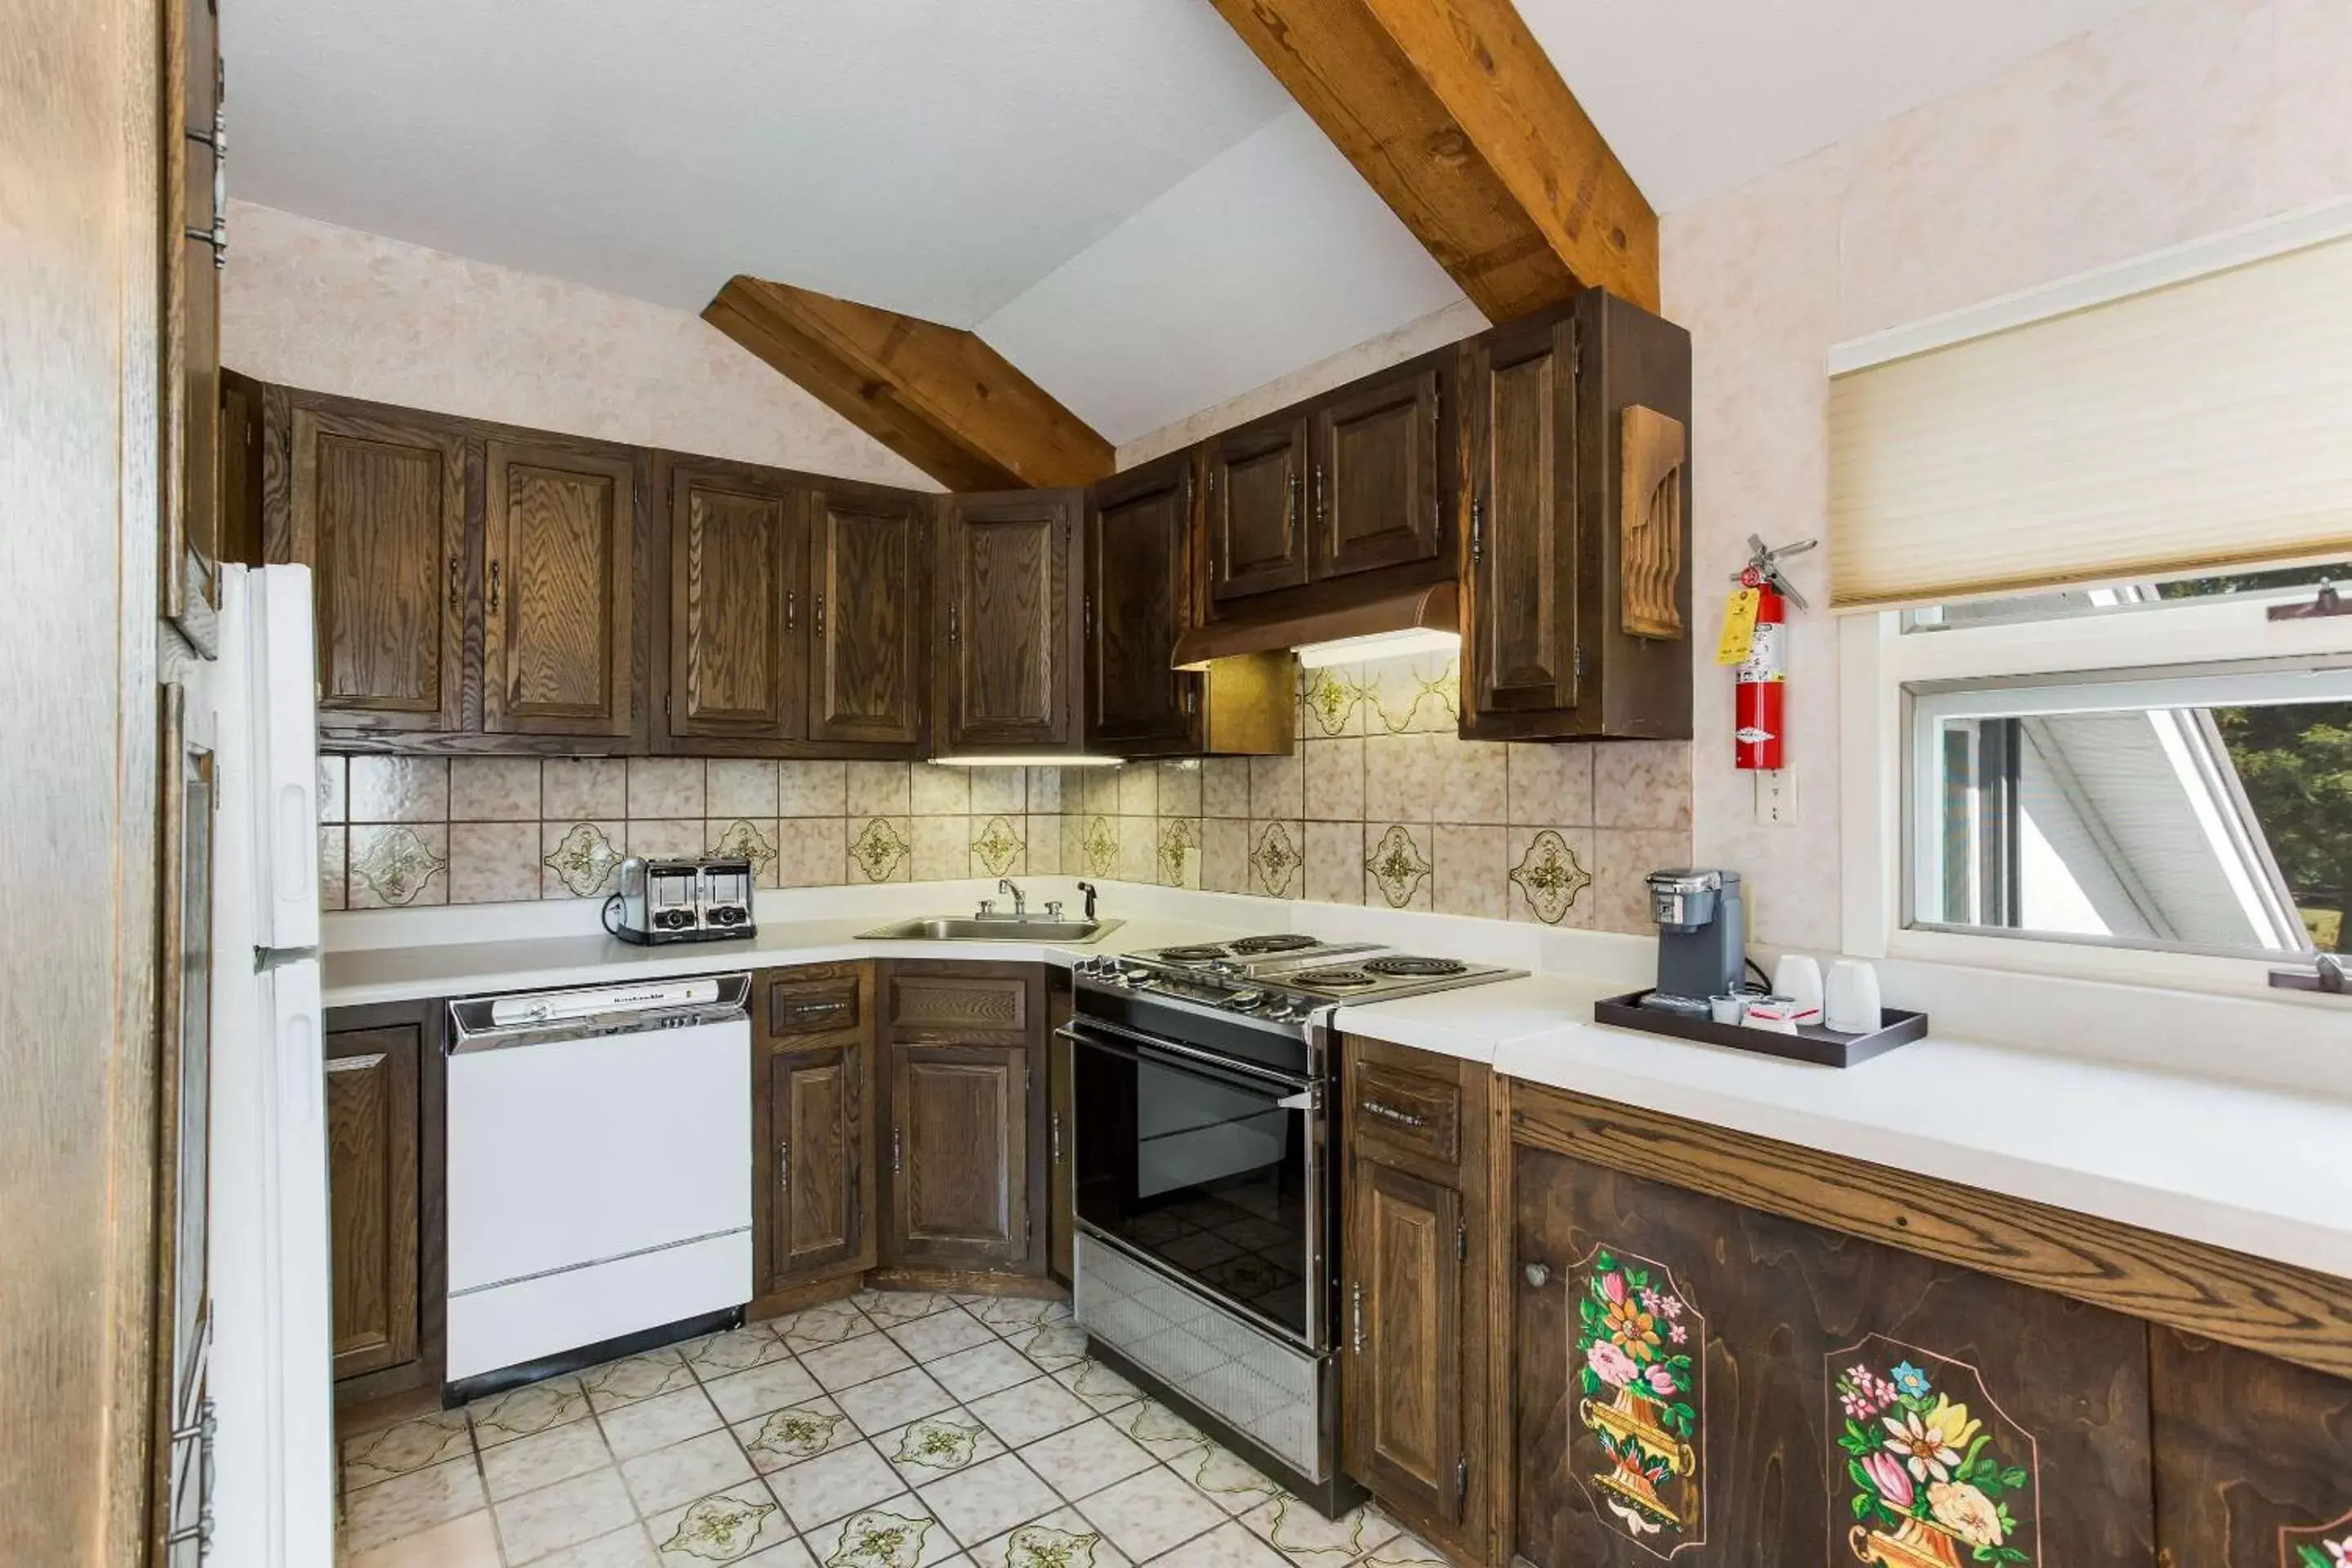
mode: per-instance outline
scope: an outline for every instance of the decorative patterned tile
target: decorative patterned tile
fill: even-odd
[[[537,758],[465,757],[449,759],[449,819],[454,822],[537,823],[541,817],[541,763]]]
[[[1381,660],[1363,666],[1363,679],[1368,696],[1365,733],[1450,732],[1458,730],[1458,661],[1422,658]]]
[[[1048,815],[1061,813],[1065,795],[1064,770],[1058,767],[1033,766],[1026,770],[1024,809],[1031,814]]]
[[[1095,1410],[1105,1412],[1121,1408],[1142,1398],[1140,1392],[1118,1373],[1097,1362],[1090,1359],[1051,1374],[1055,1380]]]
[[[447,826],[449,851],[449,902],[458,904],[530,901],[541,897],[541,826],[535,822],[454,822]]]
[[[1151,817],[1160,814],[1159,769],[1152,763],[1129,764],[1117,771],[1117,815],[1123,816]]]
[[[1097,815],[1087,820],[1081,842],[1084,875],[1106,879],[1118,877],[1121,868],[1119,836],[1113,818]]]
[[[1122,816],[1114,819],[1119,840],[1119,868],[1118,875],[1121,879],[1144,884],[1156,883],[1159,879],[1159,854],[1160,819],[1145,816]]]
[[[885,1335],[866,1336],[801,1353],[801,1363],[828,1393],[835,1393],[914,1366],[914,1362]]]
[[[635,1510],[616,1470],[605,1468],[493,1504],[503,1547],[510,1562],[525,1564],[563,1547],[573,1546],[615,1531],[635,1520]]]
[[[378,1430],[346,1437],[340,1446],[345,1490],[352,1490],[414,1472],[470,1452],[467,1415],[461,1411],[435,1411]]]
[[[413,826],[405,824],[354,826],[350,830],[347,904],[352,909],[409,907],[446,904],[448,896],[448,826],[444,822]]]
[[[487,1500],[471,1455],[446,1460],[347,1494],[340,1540],[345,1550],[357,1552],[413,1534],[484,1508]]]
[[[1688,742],[1618,742],[1595,749],[1592,821],[1601,827],[1686,829],[1690,826],[1693,799],[1692,749]]]
[[[1023,1525],[973,1549],[972,1559],[979,1568],[1128,1568],[1128,1560],[1075,1510],[1065,1509]]]
[[[918,1488],[919,1495],[959,1542],[982,1542],[1062,1508],[1062,1499],[1014,1456],[1009,1454],[982,1461]]]
[[[598,1423],[615,1459],[626,1460],[712,1431],[722,1426],[720,1415],[701,1387],[689,1386],[598,1414]]]
[[[678,1348],[699,1378],[716,1378],[789,1358],[790,1352],[770,1323],[761,1322],[709,1336]]]
[[[1299,1568],[1339,1568],[1396,1536],[1400,1528],[1378,1509],[1364,1504],[1335,1519],[1328,1519],[1297,1498],[1284,1495],[1259,1505],[1243,1516],[1242,1523]]]
[[[970,1412],[961,1407],[954,1407],[876,1436],[874,1446],[908,1484],[919,1488],[949,1475],[972,1468],[1007,1452],[1007,1446]]]
[[[1087,1499],[1077,1510],[1123,1552],[1135,1561],[1145,1562],[1225,1522],[1225,1513],[1171,1470],[1156,1466]]]
[[[1381,826],[1368,825],[1364,830],[1366,847],[1363,864],[1370,889],[1377,889],[1391,909],[1427,908],[1426,883],[1433,867],[1423,848],[1429,832],[1425,826],[1408,827],[1398,823]]]
[[[1361,822],[1364,813],[1365,744],[1361,739],[1308,740],[1299,745],[1304,784],[1305,816],[1308,821]]]
[[[1022,859],[1029,874],[1039,876],[1059,876],[1063,874],[1062,837],[1064,819],[1057,816],[1031,813],[1023,819],[1024,846]]]
[[[885,1321],[882,1315],[887,1309],[878,1304],[871,1314],[860,1303],[881,1294],[861,1291],[856,1299],[828,1301],[770,1320],[766,1325],[794,1352],[802,1352],[874,1332]],[[907,1313],[909,1318],[941,1310],[950,1304],[945,1298],[920,1293],[908,1293],[905,1300],[932,1304]]]
[[[626,762],[621,758],[548,759],[541,766],[541,814],[545,820],[625,819],[628,815]]]
[[[1304,824],[1295,820],[1287,822],[1252,821],[1251,827],[1251,847],[1248,858],[1251,875],[1249,890],[1277,898],[1298,898],[1303,894]]]
[[[1238,1456],[1212,1441],[1189,1454],[1171,1460],[1172,1467],[1203,1494],[1227,1512],[1237,1516],[1286,1495],[1280,1486]]]
[[[1062,1497],[1076,1502],[1152,1466],[1156,1461],[1152,1454],[1130,1440],[1109,1419],[1098,1418],[1039,1438],[1019,1450],[1024,1462]]]
[[[1441,1552],[1413,1534],[1401,1531],[1387,1542],[1366,1555],[1361,1561],[1369,1568],[1452,1568],[1449,1560]]]
[[[1159,815],[1165,816],[1197,816],[1202,815],[1202,763],[1197,759],[1161,762],[1158,766],[1158,786]]]
[[[341,1568],[504,1568],[490,1512],[483,1509],[375,1547],[338,1558]],[[581,1564],[566,1565],[562,1558],[542,1560],[549,1568],[582,1568]]]
[[[321,824],[341,824],[349,821],[347,759],[342,755],[323,754],[317,758],[319,819]]]
[[[808,1402],[819,1395],[819,1385],[810,1373],[796,1361],[781,1361],[767,1363],[740,1373],[703,1380],[702,1388],[721,1415],[730,1422],[740,1422],[774,1410]]]
[[[626,825],[620,820],[562,823],[550,822],[541,824],[541,889],[542,898],[604,898],[617,889],[617,869],[625,854]]]
[[[948,1530],[914,1493],[904,1493],[857,1511],[837,1521],[806,1532],[806,1544],[822,1568],[936,1568],[960,1556],[959,1544]]]
[[[1365,901],[1364,835],[1360,822],[1308,822],[1304,825],[1305,847],[1304,896],[1311,901],[1359,906]]]
[[[1109,1425],[1142,1447],[1158,1461],[1173,1461],[1200,1450],[1209,1440],[1204,1433],[1180,1415],[1151,1398],[1143,1398],[1111,1412],[1107,1418]]]
[[[1692,836],[1688,829],[1628,829],[1599,828],[1594,831],[1593,892],[1597,900],[1593,916],[1599,930],[1644,935],[1654,929],[1650,919],[1646,877],[1654,869],[1689,865],[1692,853]]]
[[[803,1533],[903,1492],[907,1484],[870,1443],[861,1442],[844,1447],[770,1474],[768,1483],[795,1529]]]
[[[756,1472],[731,1432],[720,1429],[624,1461],[619,1469],[641,1516],[648,1516],[754,1479]]]
[[[1356,666],[1330,666],[1302,671],[1303,706],[1307,735],[1328,738],[1363,734],[1365,709],[1370,694],[1360,682],[1362,669]]]
[[[1024,868],[1024,847],[1022,832],[1004,816],[964,819],[977,826],[969,846],[970,857],[969,874],[1003,878]]]
[[[1072,1319],[1071,1306],[1065,1300],[1022,1297],[986,1297],[971,1309],[972,1315],[984,1324],[1002,1333],[1019,1329],[1067,1321]]]
[[[847,814],[846,765],[839,760],[784,761],[776,764],[778,791],[776,812],[782,817],[839,817]],[[899,767],[903,773],[903,764],[885,764]]]
[[[873,883],[911,880],[911,869],[914,852],[912,817],[889,818],[876,816],[859,823],[847,848],[851,881]]]
[[[782,1469],[860,1441],[860,1433],[835,1401],[818,1396],[735,1425],[734,1432],[756,1468],[763,1473]]]
[[[1189,816],[1164,816],[1159,819],[1156,845],[1155,879],[1163,886],[1197,889],[1200,885],[1201,871],[1200,850],[1202,821]]]
[[[707,815],[706,763],[700,759],[658,758],[631,758],[626,761],[627,816],[631,819],[700,819]]]
[[[1245,758],[1213,758],[1202,761],[1202,814],[1206,816],[1245,820],[1249,815],[1250,760]]]
[[[481,1468],[492,1500],[503,1500],[562,1480],[610,1467],[614,1458],[593,1422],[576,1422],[484,1450]]]
[[[795,888],[840,885],[847,867],[846,820],[838,816],[824,817],[789,817],[779,819],[777,882],[780,887]]]
[[[1504,744],[1440,737],[1433,742],[1441,771],[1433,814],[1439,822],[1503,825],[1508,817],[1507,749]]]
[[[1580,924],[1567,920],[1591,884],[1591,874],[1563,830],[1548,828],[1513,830],[1512,846],[1519,850],[1507,876],[1518,895],[1510,907],[1511,918],[1530,918],[1550,925]],[[1589,829],[1578,835],[1585,838]]]
[[[634,1521],[622,1529],[565,1549],[530,1564],[529,1568],[658,1568],[659,1561],[641,1523]],[[435,1563],[429,1568],[470,1568],[470,1565]],[[487,1563],[495,1564],[499,1560],[495,1554]]]
[[[1367,822],[1427,821],[1434,818],[1444,774],[1444,748],[1460,744],[1447,738],[1419,734],[1376,734],[1364,742],[1365,765],[1364,809]]]
[[[581,1374],[581,1383],[592,1408],[600,1414],[677,1390],[693,1388],[695,1379],[677,1352],[664,1348],[590,1368]]]
[[[755,1480],[715,1493],[646,1520],[647,1532],[665,1568],[709,1568],[712,1564],[739,1563],[757,1552],[789,1542],[792,1531],[783,1511],[765,1487]]]
[[[379,755],[354,755],[348,762],[349,820],[354,823],[436,823],[447,821],[449,814],[449,777],[447,759]]]
[[[760,820],[779,816],[779,763],[756,759],[710,759],[706,765],[706,811],[712,819],[747,818]]]
[[[692,858],[700,857],[705,847],[704,825],[702,819],[631,819],[627,824],[627,847],[630,856],[652,858]]]
[[[1433,904],[1439,913],[1497,919],[1507,916],[1509,865],[1506,855],[1507,829],[1499,826],[1464,826],[1440,823],[1434,830],[1435,841]]]
[[[1248,890],[1249,868],[1250,825],[1245,821],[1210,816],[1202,823],[1202,886],[1206,891],[1240,892]]]
[[[753,819],[740,817],[730,820],[709,819],[704,825],[706,854],[744,858],[751,861],[755,888],[779,887],[778,873],[777,822],[772,818]]]
[[[466,1409],[478,1444],[484,1449],[575,1421],[589,1414],[589,1402],[576,1377],[551,1378],[495,1394],[468,1405]]]
[[[1049,1373],[1071,1365],[1087,1358],[1087,1334],[1075,1322],[1062,1321],[1028,1329],[1006,1331],[1005,1341]]]
[[[1249,815],[1253,820],[1301,819],[1304,815],[1304,769],[1296,752],[1288,755],[1250,758]]]
[[[1263,1540],[1236,1521],[1198,1537],[1166,1553],[1157,1561],[1168,1568],[1287,1568],[1286,1560],[1271,1549]]]

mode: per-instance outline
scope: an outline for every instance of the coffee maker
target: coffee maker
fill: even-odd
[[[1745,980],[1744,922],[1740,877],[1737,872],[1699,868],[1655,870],[1647,877],[1652,916],[1660,931],[1656,986],[1640,1001],[1643,1007],[1697,1017],[1708,1016],[1710,997],[1740,992]]]

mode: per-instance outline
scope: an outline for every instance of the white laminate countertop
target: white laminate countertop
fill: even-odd
[[[1066,968],[1078,957],[1137,948],[1231,939],[1239,931],[1159,918],[1138,919],[1112,928],[1091,942],[860,941],[856,934],[889,922],[889,917],[867,914],[848,918],[763,921],[750,941],[639,947],[603,934],[575,934],[498,941],[330,951],[323,962],[322,1001],[327,1008],[580,985],[614,984],[632,980],[876,958],[1053,963]]]
[[[1511,1077],[2092,1215],[2352,1279],[2352,1100],[2116,1062],[1932,1036],[1848,1069],[1837,1069],[1592,1023],[1591,1004],[1623,986],[1542,973],[1522,980],[1339,1010],[1338,1025],[1349,1032],[1481,1061]]]

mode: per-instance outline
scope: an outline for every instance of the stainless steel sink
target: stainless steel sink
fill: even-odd
[[[859,940],[897,941],[1024,941],[1079,943],[1091,942],[1123,923],[1119,921],[1055,921],[1021,917],[934,916],[902,921],[859,933]]]

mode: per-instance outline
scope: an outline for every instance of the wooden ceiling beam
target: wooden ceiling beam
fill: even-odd
[[[722,288],[703,312],[703,319],[950,490],[977,490],[1087,485],[1114,471],[1114,447],[972,332],[785,285],[739,275]]]
[[[1464,290],[1493,321],[1505,321],[1596,285],[1654,311],[1659,304],[1656,216],[1508,0],[1212,0],[1219,12]]]

